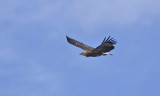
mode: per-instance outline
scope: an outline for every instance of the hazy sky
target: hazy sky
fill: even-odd
[[[160,52],[160,36],[160,0],[1,0],[0,3],[0,96],[160,96]],[[118,42],[115,46],[114,50],[110,52],[114,56],[89,57],[85,57],[78,54],[84,51],[70,44],[66,40],[66,35],[77,40],[94,47],[98,46],[103,40],[105,36],[111,35]]]

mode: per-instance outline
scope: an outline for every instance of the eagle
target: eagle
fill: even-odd
[[[106,36],[103,41],[98,47],[94,48],[84,44],[81,42],[75,40],[67,36],[66,35],[67,40],[70,44],[74,44],[73,45],[78,47],[86,51],[79,54],[87,57],[95,57],[99,56],[112,55],[112,54],[106,52],[108,52],[114,49],[114,46],[112,45],[116,44],[116,42],[113,38],[112,39],[110,35],[106,40]]]

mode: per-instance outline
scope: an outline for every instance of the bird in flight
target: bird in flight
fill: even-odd
[[[68,37],[69,36],[66,36],[67,40],[69,43],[74,45],[86,51],[79,54],[87,57],[95,57],[103,55],[103,56],[108,55],[113,55],[109,53],[106,53],[114,49],[114,46],[112,45],[116,44],[116,42],[113,38],[112,39],[110,35],[106,40],[106,36],[103,41],[98,47],[94,48],[84,44],[81,42],[80,42]]]

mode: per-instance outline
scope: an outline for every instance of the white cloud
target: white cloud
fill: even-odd
[[[6,68],[1,67],[2,70],[0,72],[1,76],[17,76],[19,80],[15,79],[15,81],[10,81],[14,86],[8,89],[3,89],[3,91],[9,90],[10,91],[15,91],[15,94],[11,95],[16,95],[19,90],[27,89],[30,91],[24,91],[20,94],[24,94],[32,96],[34,94],[39,96],[45,93],[41,94],[42,90],[51,95],[64,93],[65,89],[63,80],[66,78],[63,73],[57,72],[56,70],[52,70],[51,66],[45,65],[40,62],[46,61],[53,63],[55,60],[48,61],[53,56],[52,53],[56,54],[58,51],[54,53],[53,51],[53,50],[63,48],[65,45],[60,43],[64,40],[67,45],[64,35],[70,35],[66,33],[75,34],[72,32],[79,31],[77,34],[89,34],[93,31],[96,35],[100,32],[96,30],[107,28],[105,27],[113,27],[112,29],[119,27],[123,27],[141,22],[149,26],[153,23],[152,19],[160,15],[159,7],[160,1],[158,0],[150,1],[152,0],[118,0],[114,1],[108,0],[79,0],[75,1],[69,0],[70,1],[60,0],[55,1],[49,0],[8,0],[1,0],[0,3],[1,8],[0,11],[0,19],[1,23],[0,24],[4,26],[3,28],[0,28],[0,59],[6,62],[10,62],[15,65],[8,68],[3,64]],[[122,49],[121,52],[124,52],[129,57],[131,53],[126,53],[127,49],[133,49],[139,52],[141,51],[141,46],[133,47],[138,44],[139,44],[139,40],[138,36],[143,34],[137,34],[131,33],[124,34],[118,33],[116,34],[121,35],[119,38],[120,43],[118,49]],[[63,55],[65,56],[56,56],[52,58],[56,59],[58,61],[62,61],[61,58],[64,57],[67,59],[66,57],[68,54]],[[71,60],[69,65],[72,66],[85,67],[82,65],[72,64]],[[51,50],[46,51],[48,46],[54,48]],[[38,38],[38,41],[33,43],[32,40],[37,40],[32,38]],[[29,88],[38,88],[34,92]],[[85,41],[85,40],[82,35],[80,40]],[[90,65],[86,65],[86,68],[90,69]],[[144,36],[147,34],[143,35],[142,39],[147,40]],[[40,43],[40,45],[36,46],[36,42]],[[38,87],[36,86],[42,83],[42,86]],[[18,85],[17,89],[13,87],[16,85]],[[65,53],[64,48],[61,53]],[[121,39],[124,35],[124,41]],[[75,52],[77,57],[79,53]],[[127,47],[123,48],[119,47],[124,47],[123,44]],[[11,62],[14,60],[19,62]],[[82,62],[83,57],[80,57]],[[40,30],[43,28],[44,32]],[[54,39],[56,42],[52,43]],[[23,32],[27,32],[24,35]],[[38,42],[39,39],[42,42]],[[137,39],[137,41],[134,45],[134,43]],[[129,45],[128,42],[132,42]],[[91,42],[95,44],[96,45],[94,41],[93,42]],[[52,46],[48,45],[53,44]],[[103,60],[100,61],[103,63]],[[89,44],[85,42],[83,43]],[[46,47],[40,48],[44,46]],[[5,74],[5,72],[9,72]],[[146,35],[149,36],[150,34]],[[36,47],[38,50],[37,52]],[[25,47],[22,46],[25,45]]]
[[[65,0],[51,1],[47,0],[47,1],[40,0],[28,1],[23,0],[19,1],[20,0],[14,1],[10,0],[10,2],[3,2],[3,6],[1,2],[2,7],[1,12],[1,21],[7,21],[16,27],[16,28],[27,24],[31,25],[35,23],[40,24],[49,25],[54,28],[54,27],[58,29],[56,30],[55,30],[54,34],[58,34],[66,32],[72,30],[72,28],[76,27],[80,29],[81,29],[82,33],[88,33],[92,32],[97,34],[99,30],[109,27],[109,28],[113,27],[114,28],[122,28],[132,24],[141,23],[145,25],[145,24],[149,26],[153,23],[152,19],[156,16],[158,17],[160,14],[159,10],[159,5],[160,1],[142,0],[120,0],[122,1],[116,0],[117,1],[103,0],[98,1],[96,0],[92,1],[94,0],[68,1],[66,2]],[[53,34],[53,31],[50,31],[49,34]],[[5,9],[7,10],[2,10]]]
[[[69,20],[76,20],[77,22],[81,22],[84,26],[95,25],[98,23],[115,24],[127,24],[132,23],[139,19],[143,17],[144,14],[149,13],[155,15],[159,14],[160,13],[158,10],[160,1],[142,0],[124,0],[118,1],[120,0],[113,1],[99,0],[101,1],[93,0],[95,1],[91,0],[85,1],[87,0],[75,1],[71,1],[65,2],[65,0],[60,0],[52,2],[51,1],[33,0],[35,1],[31,1],[3,2],[4,3],[8,5],[3,6],[6,10],[1,9],[1,13],[5,15],[0,16],[7,19],[8,19],[12,17],[15,17],[11,19],[22,20],[23,22],[28,21],[43,20],[50,19],[51,21],[57,18],[60,21],[66,19],[66,21]]]
[[[145,1],[147,0],[124,0],[118,1],[120,0],[113,1],[109,1],[101,0],[99,1],[92,1],[88,2],[84,1],[75,1],[73,5],[70,5],[69,9],[66,9],[66,13],[68,17],[72,18],[75,20],[80,20],[77,22],[81,22],[82,23],[81,25],[85,27],[93,27],[97,26],[102,23],[102,24],[106,24],[106,26],[123,26],[134,23],[141,19],[143,19],[143,17],[149,14],[154,15],[152,12],[156,10],[158,11],[156,7],[154,6],[159,6],[156,4],[156,5],[153,3],[158,3],[160,1],[154,2],[150,2],[149,0]]]

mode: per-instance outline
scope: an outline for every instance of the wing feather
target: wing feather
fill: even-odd
[[[66,36],[67,40],[69,43],[74,45],[86,51],[90,51],[94,49],[94,48],[84,44],[80,42],[68,37],[69,36]]]
[[[106,41],[106,36],[104,39],[101,45],[100,45],[96,48],[91,51],[91,52],[95,54],[99,54],[104,52],[108,52],[114,49],[114,46],[112,45],[116,44],[116,41],[112,38],[110,38],[110,35],[107,39]]]

